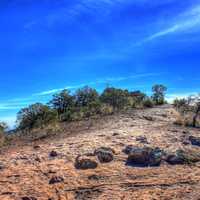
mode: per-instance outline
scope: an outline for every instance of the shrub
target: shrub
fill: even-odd
[[[114,113],[113,107],[107,104],[102,104],[101,107],[100,114],[105,115],[110,115]]]
[[[141,105],[146,98],[147,97],[146,94],[145,94],[140,91],[132,91],[134,92],[130,92],[130,96],[131,96],[136,106],[137,105]]]
[[[154,104],[151,98],[147,97],[149,98],[145,98],[142,103],[143,103],[143,107],[150,108],[151,108],[155,105]]]
[[[163,85],[154,85],[152,88],[153,95],[152,98],[156,105],[161,105],[165,103],[165,92],[167,91],[167,87],[166,87]]]
[[[21,130],[25,129],[29,129],[41,127],[57,120],[57,114],[55,110],[51,109],[46,105],[44,105],[40,103],[35,103],[37,104],[30,105],[29,107],[21,109],[18,113],[17,116],[17,121],[19,125],[18,128]]]
[[[173,106],[177,109],[179,110],[180,109],[186,106],[187,105],[187,101],[184,97],[183,99],[175,99],[173,103]]]
[[[189,126],[191,126],[196,127],[200,125],[199,123],[200,113],[200,95],[196,95],[198,96],[191,96],[186,99],[179,99],[181,100],[176,99],[174,102],[174,105],[177,111],[179,112],[183,119],[181,120],[184,121],[184,125]]]
[[[4,143],[6,138],[5,135],[5,131],[8,127],[6,123],[2,122],[0,122],[0,145],[1,147]]]

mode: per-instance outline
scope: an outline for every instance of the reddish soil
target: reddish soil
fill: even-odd
[[[192,199],[196,200],[200,199],[200,163],[196,163],[192,165],[179,165],[173,166],[163,162],[160,167],[149,167],[143,168],[127,166],[126,163],[127,155],[122,152],[125,146],[129,145],[144,146],[140,141],[136,141],[136,137],[140,136],[146,136],[150,147],[157,147],[172,152],[179,148],[191,148],[200,152],[200,147],[196,147],[189,144],[184,146],[183,142],[190,135],[198,136],[200,133],[199,129],[188,128],[174,125],[175,117],[173,109],[169,106],[143,110],[135,110],[99,119],[95,119],[63,126],[63,132],[54,136],[32,142],[17,142],[7,148],[1,150],[0,157],[0,200],[24,200],[43,200],[163,200],[182,199],[187,200]],[[77,170],[74,166],[74,162],[77,155],[94,152],[95,149],[102,146],[114,148],[115,153],[113,162],[103,164],[99,164],[96,169],[84,170]],[[53,184],[48,184],[52,177],[59,177],[61,182]],[[53,150],[59,154],[55,157],[50,157],[49,153]]]

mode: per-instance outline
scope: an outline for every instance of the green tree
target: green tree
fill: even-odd
[[[94,89],[87,86],[85,86],[85,87],[76,91],[75,98],[75,103],[76,107],[79,111],[84,113],[85,116],[89,116],[94,115],[99,113],[100,111],[101,104],[100,103],[99,96],[98,92]]]
[[[114,108],[116,110],[120,110],[125,108],[129,103],[128,96],[129,98],[129,92],[126,90],[118,89],[113,87],[109,87],[105,89],[102,94],[100,98],[102,102],[108,104]]]
[[[85,88],[79,89],[77,90],[75,96],[76,102],[76,106],[81,107],[89,106],[90,104],[99,100],[99,96],[98,92],[94,89],[87,86],[83,87]]]
[[[161,105],[165,103],[165,94],[167,90],[167,87],[166,86],[157,84],[158,85],[154,85],[152,88],[153,95],[152,98],[156,105]]]
[[[57,114],[55,110],[53,110],[49,107],[40,103],[35,103],[37,104],[33,104],[26,108],[21,109],[18,113],[17,116],[18,127],[20,130],[27,129],[37,128],[41,127],[41,128],[50,123],[56,121],[57,117]]]
[[[49,103],[50,106],[57,111],[59,116],[60,116],[65,113],[72,112],[72,111],[74,108],[75,103],[74,98],[71,94],[70,96],[70,91],[69,91],[65,89],[66,90],[64,90],[59,93],[54,95],[52,100]]]

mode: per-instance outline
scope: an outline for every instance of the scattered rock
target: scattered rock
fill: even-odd
[[[97,181],[103,179],[104,177],[94,174],[89,176],[88,177],[89,180],[93,180]]]
[[[4,164],[0,162],[0,171],[4,169],[5,168]]]
[[[112,137],[113,136],[119,136],[121,134],[117,133],[113,133]]]
[[[144,144],[149,144],[147,139],[146,136],[138,136],[137,138],[136,136],[136,141],[137,141]]]
[[[143,118],[148,121],[155,121],[155,119],[153,117],[144,115]]]
[[[59,154],[55,151],[51,151],[49,155],[51,157],[57,157],[58,155]]]
[[[184,160],[180,157],[178,156],[180,155],[174,154],[169,154],[166,159],[167,162],[172,165],[179,165],[184,164]]]
[[[97,136],[99,137],[105,137],[107,135],[102,134],[100,135]]]
[[[111,162],[114,158],[113,154],[116,152],[111,148],[109,147],[101,147],[97,149],[96,149],[94,153],[98,158],[98,160],[102,163],[106,163]]]
[[[54,177],[52,177],[49,182],[49,184],[54,184],[62,182],[64,182],[64,178],[59,176],[60,177],[56,176]]]
[[[185,130],[181,132],[185,135],[191,134],[190,133],[190,132]]]
[[[94,153],[96,155],[100,152],[105,151],[110,152],[114,154],[115,154],[115,150],[109,147],[101,147],[97,149],[96,149]]]
[[[92,158],[84,155],[82,156],[79,155],[79,157],[78,155],[75,161],[75,168],[78,169],[86,170],[89,169],[93,169],[97,168],[98,164],[95,158]]]
[[[147,147],[143,147],[145,148],[132,148],[132,149],[129,154],[127,161],[127,165],[136,166],[146,167],[147,166],[159,166],[162,160],[163,152],[163,151],[158,148],[152,149],[154,148]]]
[[[14,193],[12,192],[5,192],[1,193],[1,195],[12,195]]]
[[[189,141],[190,141],[192,145],[199,146],[200,146],[200,137],[198,137],[191,136],[189,137]]]
[[[36,156],[35,159],[35,161],[40,162],[41,162],[41,158],[38,156]]]
[[[96,199],[101,195],[102,191],[102,190],[98,188],[94,189],[96,188],[88,188],[86,189],[80,189],[76,191],[75,192],[75,200],[85,200]]]
[[[99,161],[102,163],[107,163],[113,161],[114,158],[112,153],[104,151],[105,152],[99,152],[97,156]]]
[[[38,199],[34,197],[30,197],[24,196],[26,197],[22,197],[22,200],[36,200]]]
[[[102,152],[98,152],[97,156],[99,161],[102,163],[106,163],[111,162],[114,158],[112,153],[107,151],[100,151]]]
[[[187,140],[184,140],[182,143],[185,145],[189,145],[191,143]]]
[[[177,133],[179,131],[175,129],[168,129],[168,131],[175,133]]]
[[[41,147],[39,145],[35,145],[33,148],[36,150],[40,149]]]
[[[166,161],[170,164],[174,165],[189,164],[193,163],[198,162],[200,161],[200,154],[194,151],[190,150],[184,150],[181,149],[177,150],[174,154],[170,154],[166,156]]]

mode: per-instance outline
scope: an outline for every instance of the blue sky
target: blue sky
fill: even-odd
[[[168,86],[168,98],[172,99],[176,96],[183,96],[193,93],[200,92],[199,86],[200,80],[200,0],[185,1],[175,0],[94,0],[1,0],[0,5],[0,67],[1,71],[0,82],[0,120],[4,120],[12,124],[19,109],[37,101],[47,102],[52,94],[64,88],[74,90],[87,84],[101,91],[107,84],[132,90],[140,90],[150,93],[151,86],[156,83],[162,83]]]

